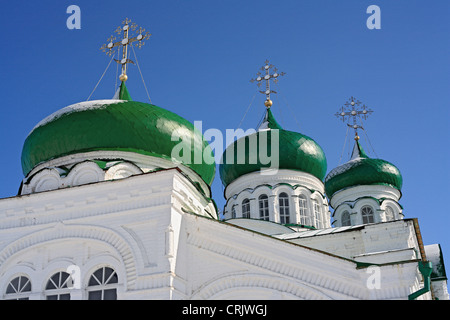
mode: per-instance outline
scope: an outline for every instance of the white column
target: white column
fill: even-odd
[[[299,201],[299,197],[296,195],[292,195],[292,200],[293,204],[292,208],[294,211],[292,215],[290,216],[295,218],[293,222],[291,223],[300,224],[300,214]]]
[[[276,195],[272,194],[273,195],[269,195],[268,206],[269,204],[269,215],[270,219],[269,220],[273,222],[279,223],[279,218],[278,209],[277,203],[278,199]]]

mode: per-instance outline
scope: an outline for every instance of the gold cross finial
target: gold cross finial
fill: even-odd
[[[278,82],[278,77],[280,76],[284,76],[285,74],[284,72],[278,73],[278,70],[272,64],[271,65],[267,59],[264,66],[259,69],[265,72],[265,74],[261,74],[261,72],[257,72],[257,78],[249,80],[252,82],[252,83],[256,81],[258,87],[261,87],[262,81],[265,81],[266,89],[265,91],[260,91],[260,93],[266,94],[266,98],[265,105],[268,109],[272,106],[272,102],[270,99],[270,94],[272,93],[276,93],[276,91],[271,90],[270,87],[270,80],[273,80],[274,84]],[[270,73],[271,68],[272,69],[274,73],[270,75]]]
[[[141,48],[143,45],[145,40],[149,39],[151,35],[149,32],[145,32],[145,29],[141,28],[141,27],[136,31],[138,27],[135,23],[131,23],[131,19],[130,21],[127,17],[122,23],[122,25],[117,28],[115,32],[119,35],[123,34],[122,40],[115,42],[116,37],[112,36],[108,39],[108,43],[103,45],[100,49],[110,56],[113,54],[115,47],[122,46],[122,60],[113,59],[118,63],[122,65],[122,73],[119,78],[123,82],[128,79],[127,72],[127,63],[134,63],[132,60],[128,59],[128,46],[131,46],[134,42],[136,47]]]
[[[353,96],[341,107],[341,111],[335,114],[336,117],[341,117],[343,122],[352,118],[354,124],[347,123],[347,126],[352,127],[355,131],[355,140],[359,140],[357,128],[364,129],[363,127],[357,124],[357,117],[362,117],[365,121],[369,114],[373,113],[372,109],[368,109],[366,105],[362,104],[362,109],[356,107],[360,107],[362,103],[358,100],[356,100]]]

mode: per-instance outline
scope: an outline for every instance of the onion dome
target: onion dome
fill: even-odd
[[[357,140],[356,140],[351,159],[346,163],[331,170],[325,179],[325,190],[328,197],[330,198],[337,192],[344,189],[360,185],[387,185],[401,191],[402,183],[402,177],[400,171],[396,166],[385,160],[369,158]]]
[[[277,123],[268,105],[265,118],[258,131],[239,139],[232,144],[224,151],[219,169],[220,177],[225,187],[238,178],[249,173],[271,168],[271,163],[268,163],[264,158],[277,153],[272,151],[272,147],[278,148],[278,167],[273,169],[285,169],[296,170],[308,173],[322,180],[326,174],[327,166],[326,158],[322,149],[314,140],[309,137],[299,133],[285,130]],[[270,132],[278,128],[278,135],[279,141],[272,141],[276,136]],[[244,152],[240,151],[242,145],[246,146]]]
[[[181,163],[194,171],[206,183],[210,186],[214,178],[215,172],[215,163],[205,163],[203,159],[194,163],[194,154],[210,154],[213,160],[212,150],[199,131],[190,122],[174,113],[154,105],[132,101],[123,81],[120,89],[113,100],[107,100],[87,101],[66,107],[54,113],[37,124],[26,139],[23,147],[21,159],[23,172],[26,177],[37,165],[64,156],[94,151],[126,151],[171,160],[175,167]],[[189,143],[190,157],[183,156],[182,160],[172,158],[172,150],[180,141]],[[173,141],[174,134],[180,139]],[[189,158],[193,161],[184,160]]]

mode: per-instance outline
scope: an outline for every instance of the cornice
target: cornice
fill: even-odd
[[[0,230],[5,229],[38,225],[83,218],[114,213],[122,213],[152,207],[163,207],[171,205],[172,190],[174,175],[179,174],[177,170],[171,169],[131,177],[121,180],[103,182],[75,187],[4,199],[0,199]]]

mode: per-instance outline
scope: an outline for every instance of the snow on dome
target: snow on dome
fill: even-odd
[[[126,102],[125,100],[115,100],[109,99],[107,100],[102,100],[86,101],[67,106],[53,113],[39,122],[31,131],[30,134],[37,128],[45,125],[55,120],[63,115],[68,114],[74,112],[78,112],[87,110],[92,109],[97,109],[106,108],[106,106],[110,104],[114,104]]]

